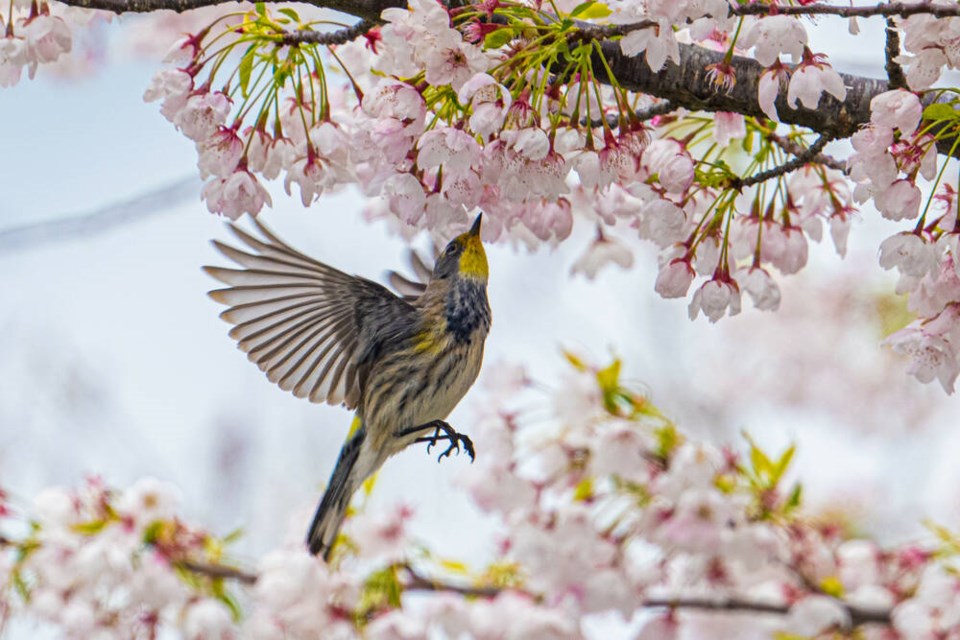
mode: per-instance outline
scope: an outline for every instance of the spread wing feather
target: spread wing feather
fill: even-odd
[[[281,388],[313,402],[342,403],[349,408],[356,408],[362,393],[364,363],[380,348],[374,342],[378,326],[391,320],[407,321],[414,313],[413,307],[376,283],[344,273],[307,256],[283,242],[258,221],[254,220],[259,238],[233,225],[228,227],[247,250],[242,250],[218,241],[212,242],[216,248],[240,268],[204,267],[205,271],[228,287],[209,292],[212,299],[229,307],[220,316],[233,325],[229,334],[270,379]]]
[[[411,279],[394,271],[388,272],[387,276],[390,286],[407,301],[416,300],[426,290],[427,284],[431,278],[433,269],[417,251],[411,249],[408,253],[408,262],[415,276]],[[434,263],[439,255],[439,248],[434,244],[431,248]]]

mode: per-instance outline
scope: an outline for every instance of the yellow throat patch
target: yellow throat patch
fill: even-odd
[[[486,279],[489,275],[487,258],[479,235],[475,235],[468,232],[462,235],[457,239],[462,243],[464,248],[459,260],[459,271],[462,276]]]

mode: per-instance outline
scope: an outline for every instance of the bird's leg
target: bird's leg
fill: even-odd
[[[456,431],[447,423],[441,420],[437,420],[403,430],[400,434],[401,437],[431,430],[435,431],[432,435],[416,438],[414,442],[428,442],[427,453],[440,440],[446,440],[450,443],[446,450],[438,456],[438,462],[455,451],[459,453],[461,442],[465,451],[470,457],[472,462],[475,458],[475,450],[471,439],[467,436]]]

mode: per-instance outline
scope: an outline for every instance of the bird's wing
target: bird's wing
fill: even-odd
[[[304,255],[282,241],[260,223],[254,220],[262,240],[231,224],[230,230],[251,252],[243,251],[218,241],[212,243],[223,255],[238,264],[240,268],[203,267],[205,271],[229,287],[209,292],[213,299],[230,307],[220,317],[234,325],[229,334],[270,379],[283,389],[310,400],[355,408],[360,400],[366,344],[370,335],[378,333],[373,325],[390,316],[402,321],[414,313],[413,307],[378,284],[362,278],[351,276]]]
[[[415,274],[413,278],[408,278],[395,271],[389,271],[387,276],[390,286],[407,301],[413,301],[423,294],[431,277],[433,269],[429,262],[414,249],[410,249],[408,253],[408,261],[412,270]],[[434,263],[439,255],[438,248],[434,243],[431,248]]]

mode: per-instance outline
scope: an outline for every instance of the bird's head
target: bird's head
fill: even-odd
[[[486,281],[488,277],[488,265],[486,255],[480,237],[481,219],[483,214],[479,214],[469,230],[451,240],[440,255],[436,262],[433,274],[433,279],[445,279],[453,276]]]

